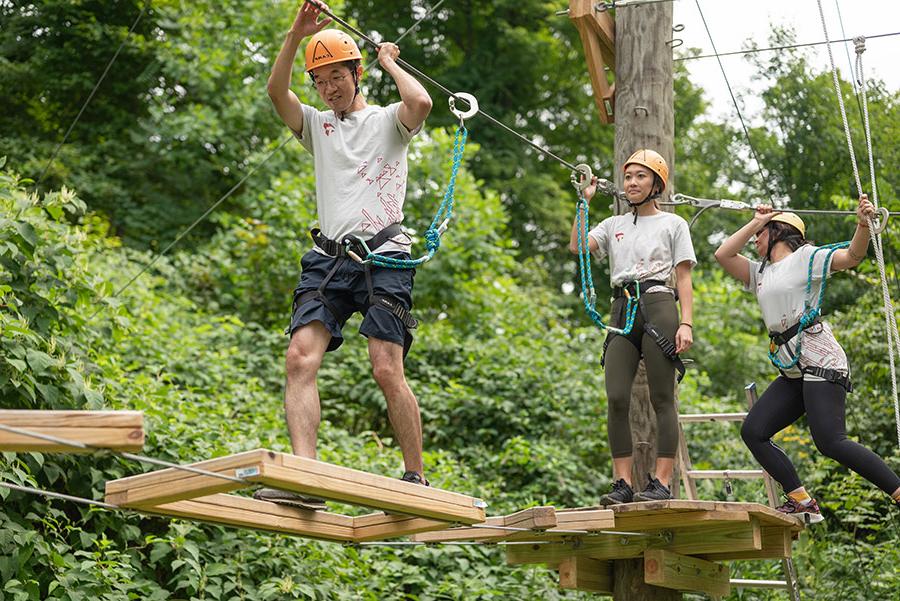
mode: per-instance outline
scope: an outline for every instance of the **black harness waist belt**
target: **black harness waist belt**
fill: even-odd
[[[786,330],[780,333],[770,332],[769,333],[770,340],[779,346],[783,346],[797,335],[800,331],[801,325],[799,321],[798,322]],[[821,318],[817,316],[813,321],[806,326],[808,328],[819,323]]]
[[[327,254],[333,257],[346,257],[351,251],[364,260],[368,253],[366,247],[370,251],[374,251],[393,237],[403,233],[402,226],[398,223],[394,223],[381,230],[372,237],[365,241],[365,248],[361,241],[348,237],[341,241],[334,240],[326,237],[319,228],[310,229],[310,234],[315,244]]]
[[[626,290],[633,297],[637,296],[636,284],[638,286],[641,294],[643,294],[652,287],[659,286],[666,286],[666,282],[661,280],[646,280],[639,282],[632,282],[623,287],[618,286],[613,288],[613,297],[616,299],[621,298],[624,294]]]

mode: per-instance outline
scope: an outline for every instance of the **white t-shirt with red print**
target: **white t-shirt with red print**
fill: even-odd
[[[319,227],[324,235],[339,242],[347,236],[356,236],[365,240],[391,224],[402,222],[407,183],[407,153],[409,142],[422,128],[409,132],[398,117],[399,102],[385,107],[371,105],[347,115],[342,121],[331,111],[321,111],[306,105],[302,105],[304,122],[302,135],[296,135],[303,147],[313,155],[316,177],[316,198]],[[409,252],[411,240],[404,233],[393,238],[377,249],[378,253],[394,251]]]
[[[615,287],[634,281],[657,280],[666,281],[677,265],[688,260],[692,266],[697,263],[687,222],[673,213],[660,212],[649,216],[639,216],[636,221],[631,213],[608,217],[587,234],[598,243],[598,249],[593,253],[597,260],[609,256],[611,285]]]
[[[762,311],[763,320],[769,332],[783,332],[799,321],[808,297],[806,291],[809,272],[809,261],[817,247],[806,244],[779,261],[766,264],[762,274],[759,273],[760,261],[749,261],[749,280],[746,289],[755,294]],[[848,362],[845,352],[835,338],[830,327],[824,321],[805,330],[802,339],[799,366],[833,369],[848,373]],[[822,284],[823,269],[828,250],[821,250],[815,254],[812,272],[812,282],[809,298],[810,305],[815,306]],[[798,336],[779,348],[778,359],[783,364],[790,363],[797,350]],[[799,367],[783,371],[788,377],[799,378],[801,374]],[[817,377],[806,373],[803,378],[810,381],[822,381]]]

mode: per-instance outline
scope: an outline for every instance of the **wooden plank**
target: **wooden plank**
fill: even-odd
[[[281,454],[281,464],[286,469],[296,471],[298,476],[325,477],[331,480],[348,482],[365,487],[373,487],[381,490],[394,492],[451,505],[458,505],[467,509],[477,506],[483,509],[486,504],[480,499],[454,492],[410,483],[397,479],[293,455]],[[484,520],[483,510],[480,521]]]
[[[234,495],[218,494],[141,509],[145,512],[206,522],[270,531],[324,540],[341,541],[354,541],[353,517],[287,507],[272,503]]]
[[[166,469],[108,482],[106,486],[106,502],[127,507],[144,507],[163,504],[246,488],[250,485],[211,476],[200,475],[174,468]],[[265,450],[257,450],[193,464],[190,466],[233,477],[238,469],[254,469],[258,472],[267,462],[278,461],[279,455]]]
[[[756,559],[782,559],[792,557],[792,532],[790,528],[762,525],[761,530],[762,549],[756,550],[732,551],[704,554],[703,558],[712,561],[749,560]]]
[[[762,548],[760,525],[754,517],[749,523],[733,522],[709,522],[702,527],[671,529],[671,541],[653,537],[633,537],[610,535],[603,535],[595,537],[582,537],[561,543],[507,546],[507,562],[511,564],[530,563],[543,563],[557,565],[569,557],[589,557],[600,560],[633,558],[641,556],[646,548],[660,548],[687,555],[743,551],[756,551]]]
[[[30,429],[34,427],[103,428],[143,428],[143,411],[90,411],[68,410],[0,410],[0,424],[26,429]]]
[[[495,516],[486,518],[485,522],[477,527],[463,527],[451,528],[440,531],[427,532],[414,536],[413,540],[420,542],[444,542],[465,540],[478,541],[523,540],[531,540],[543,532],[552,532],[552,528],[557,525],[557,513],[553,507],[533,507],[505,516]],[[529,532],[517,532],[504,529],[505,528],[527,528]],[[543,540],[545,536],[539,536]]]
[[[559,585],[562,589],[583,591],[607,594],[612,594],[613,585],[612,566],[611,562],[595,560],[583,557],[573,557],[563,560],[559,565]]]
[[[483,502],[475,498],[433,488],[327,464],[313,460],[290,456],[283,456],[285,465],[264,464],[260,466],[260,474],[249,479],[273,487],[366,507],[443,521],[469,524],[484,522],[484,508],[476,505]]]
[[[645,515],[628,515],[615,517],[615,530],[634,531],[655,530],[696,525],[701,527],[708,522],[742,522],[746,523],[750,521],[750,513],[745,511],[684,511]]]
[[[83,449],[69,445],[11,432],[0,430],[0,451],[60,453],[92,453],[98,448],[129,452],[140,451],[144,444],[144,432],[142,427],[101,427],[97,428],[87,427],[59,427],[29,426],[15,426],[16,427],[40,434],[88,445],[93,448]]]
[[[376,512],[365,516],[353,517],[354,541],[359,542],[382,540],[432,531],[442,531],[450,525],[446,522],[422,518]]]
[[[569,11],[569,16],[572,21],[578,23],[584,23],[590,30],[593,35],[597,37],[604,50],[613,60],[607,63],[610,67],[614,67],[615,45],[615,22],[608,11],[598,12],[594,10],[595,0],[570,0]]]
[[[705,593],[711,596],[724,596],[730,592],[729,571],[726,566],[712,562],[659,549],[648,549],[644,555],[644,572],[645,582],[652,585],[682,591],[689,591]]]
[[[191,467],[217,472],[253,465],[264,462],[277,461],[280,454],[264,449],[257,449],[241,453],[224,456],[190,464]],[[106,482],[106,493],[122,492],[139,487],[149,487],[171,482],[193,475],[194,474],[173,468],[168,468]]]
[[[578,509],[574,510],[557,510],[556,515],[558,526],[547,531],[551,533],[557,530],[578,530],[595,531],[611,529],[615,527],[615,520],[614,511],[607,509]]]

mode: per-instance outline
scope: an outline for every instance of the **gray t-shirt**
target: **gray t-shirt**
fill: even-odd
[[[398,114],[400,102],[384,107],[371,105],[349,114],[341,121],[332,111],[321,111],[306,105],[302,106],[304,122],[302,135],[296,135],[302,145],[313,155],[316,175],[316,197],[319,228],[326,237],[339,241],[349,235],[367,239],[391,224],[402,222],[407,180],[407,152],[409,142],[421,128],[411,132],[401,123]],[[379,253],[394,251],[409,252],[411,240],[403,234],[394,237],[377,249]]]
[[[749,283],[745,289],[755,294],[761,308],[764,323],[769,332],[783,332],[798,322],[803,314],[810,259],[817,247],[804,245],[780,261],[767,264],[761,275],[759,273],[760,261],[749,261]],[[804,367],[820,367],[848,372],[848,362],[845,352],[836,340],[828,324],[822,322],[804,331],[802,339],[800,365]],[[812,281],[809,300],[813,307],[818,297],[822,283],[822,271],[827,254],[824,250],[816,253],[812,273]],[[792,354],[796,356],[797,336],[778,349],[778,360],[784,364],[790,363]],[[790,377],[798,378],[802,375],[797,366],[784,372]],[[804,378],[811,381],[819,381],[823,379],[806,374]]]
[[[619,286],[632,281],[659,280],[666,281],[676,266],[683,261],[689,261],[692,267],[697,263],[687,222],[673,213],[661,212],[650,216],[640,216],[635,223],[632,213],[608,217],[587,234],[598,243],[598,249],[593,253],[599,261],[608,255],[610,262],[610,280],[612,286]]]

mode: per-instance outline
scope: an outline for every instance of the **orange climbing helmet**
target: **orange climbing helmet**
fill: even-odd
[[[623,173],[629,164],[636,164],[646,167],[659,176],[662,182],[664,190],[667,185],[669,174],[669,169],[665,160],[660,154],[653,150],[649,149],[639,149],[633,153],[623,165]]]
[[[362,59],[361,52],[352,38],[345,32],[335,29],[326,29],[314,34],[306,47],[305,54],[305,66],[307,73],[320,67],[339,62]]]

